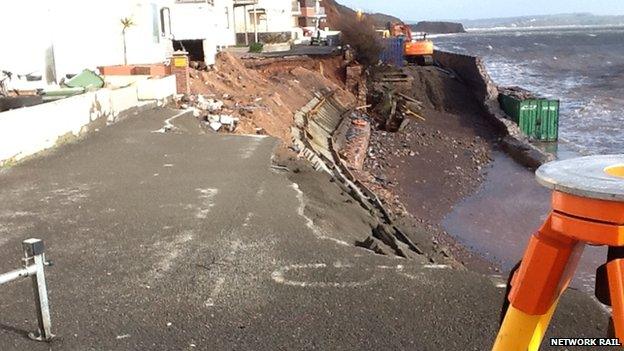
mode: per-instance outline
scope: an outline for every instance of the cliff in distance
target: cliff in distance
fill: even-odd
[[[424,32],[434,34],[466,33],[464,26],[460,23],[450,22],[437,22],[421,21],[414,25],[411,25],[412,30],[416,32]]]

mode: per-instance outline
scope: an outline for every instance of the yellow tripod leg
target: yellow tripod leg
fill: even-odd
[[[539,322],[542,316],[538,315],[529,315],[517,309],[510,305],[504,319],[492,350],[495,351],[527,351]]]
[[[539,350],[539,348],[553,316],[559,301],[558,298],[553,304],[547,313],[541,316],[537,325],[535,331],[528,348],[529,351],[535,351]]]
[[[501,327],[492,351],[538,351],[540,346],[557,306],[558,299],[551,307],[547,313],[543,315],[529,315],[517,309],[510,305]]]

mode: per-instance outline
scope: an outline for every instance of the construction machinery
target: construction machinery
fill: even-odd
[[[433,57],[434,49],[433,42],[427,38],[427,33],[419,33],[418,38],[413,34],[409,26],[401,23],[388,23],[388,31],[390,32],[390,36],[395,37],[402,37],[404,40],[404,56],[408,62],[423,65],[433,65]]]

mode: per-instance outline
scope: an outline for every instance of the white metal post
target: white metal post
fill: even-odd
[[[248,26],[248,23],[249,15],[247,11],[247,5],[243,6],[243,16],[245,20],[244,22],[245,38],[245,45],[248,46],[249,46]]]
[[[23,240],[24,260],[26,268],[32,262],[33,272],[31,275],[35,300],[38,323],[38,330],[28,335],[31,339],[39,341],[50,341],[54,336],[51,331],[51,320],[44,269],[46,264],[43,241],[39,239],[29,239],[24,241]]]
[[[29,333],[29,337],[34,340],[41,341],[50,341],[54,336],[51,332],[51,319],[45,279],[44,268],[47,265],[51,265],[51,263],[46,261],[45,257],[43,240],[37,239],[26,239],[22,244],[24,255],[22,268],[6,273],[0,275],[0,285],[22,278],[31,277],[33,286],[38,322],[38,328],[36,332]]]
[[[253,6],[253,11],[254,29],[254,37],[255,43],[258,43],[259,41],[258,34],[258,30],[257,25],[258,17],[256,3],[254,3]]]

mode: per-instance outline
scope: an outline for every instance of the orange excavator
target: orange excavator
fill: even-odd
[[[414,38],[410,27],[407,25],[399,23],[388,23],[388,31],[390,32],[390,36],[395,37],[404,37],[404,53],[405,57],[408,62],[427,66],[433,64],[433,60],[434,46],[432,41],[427,38],[427,33],[422,33],[418,38]]]

